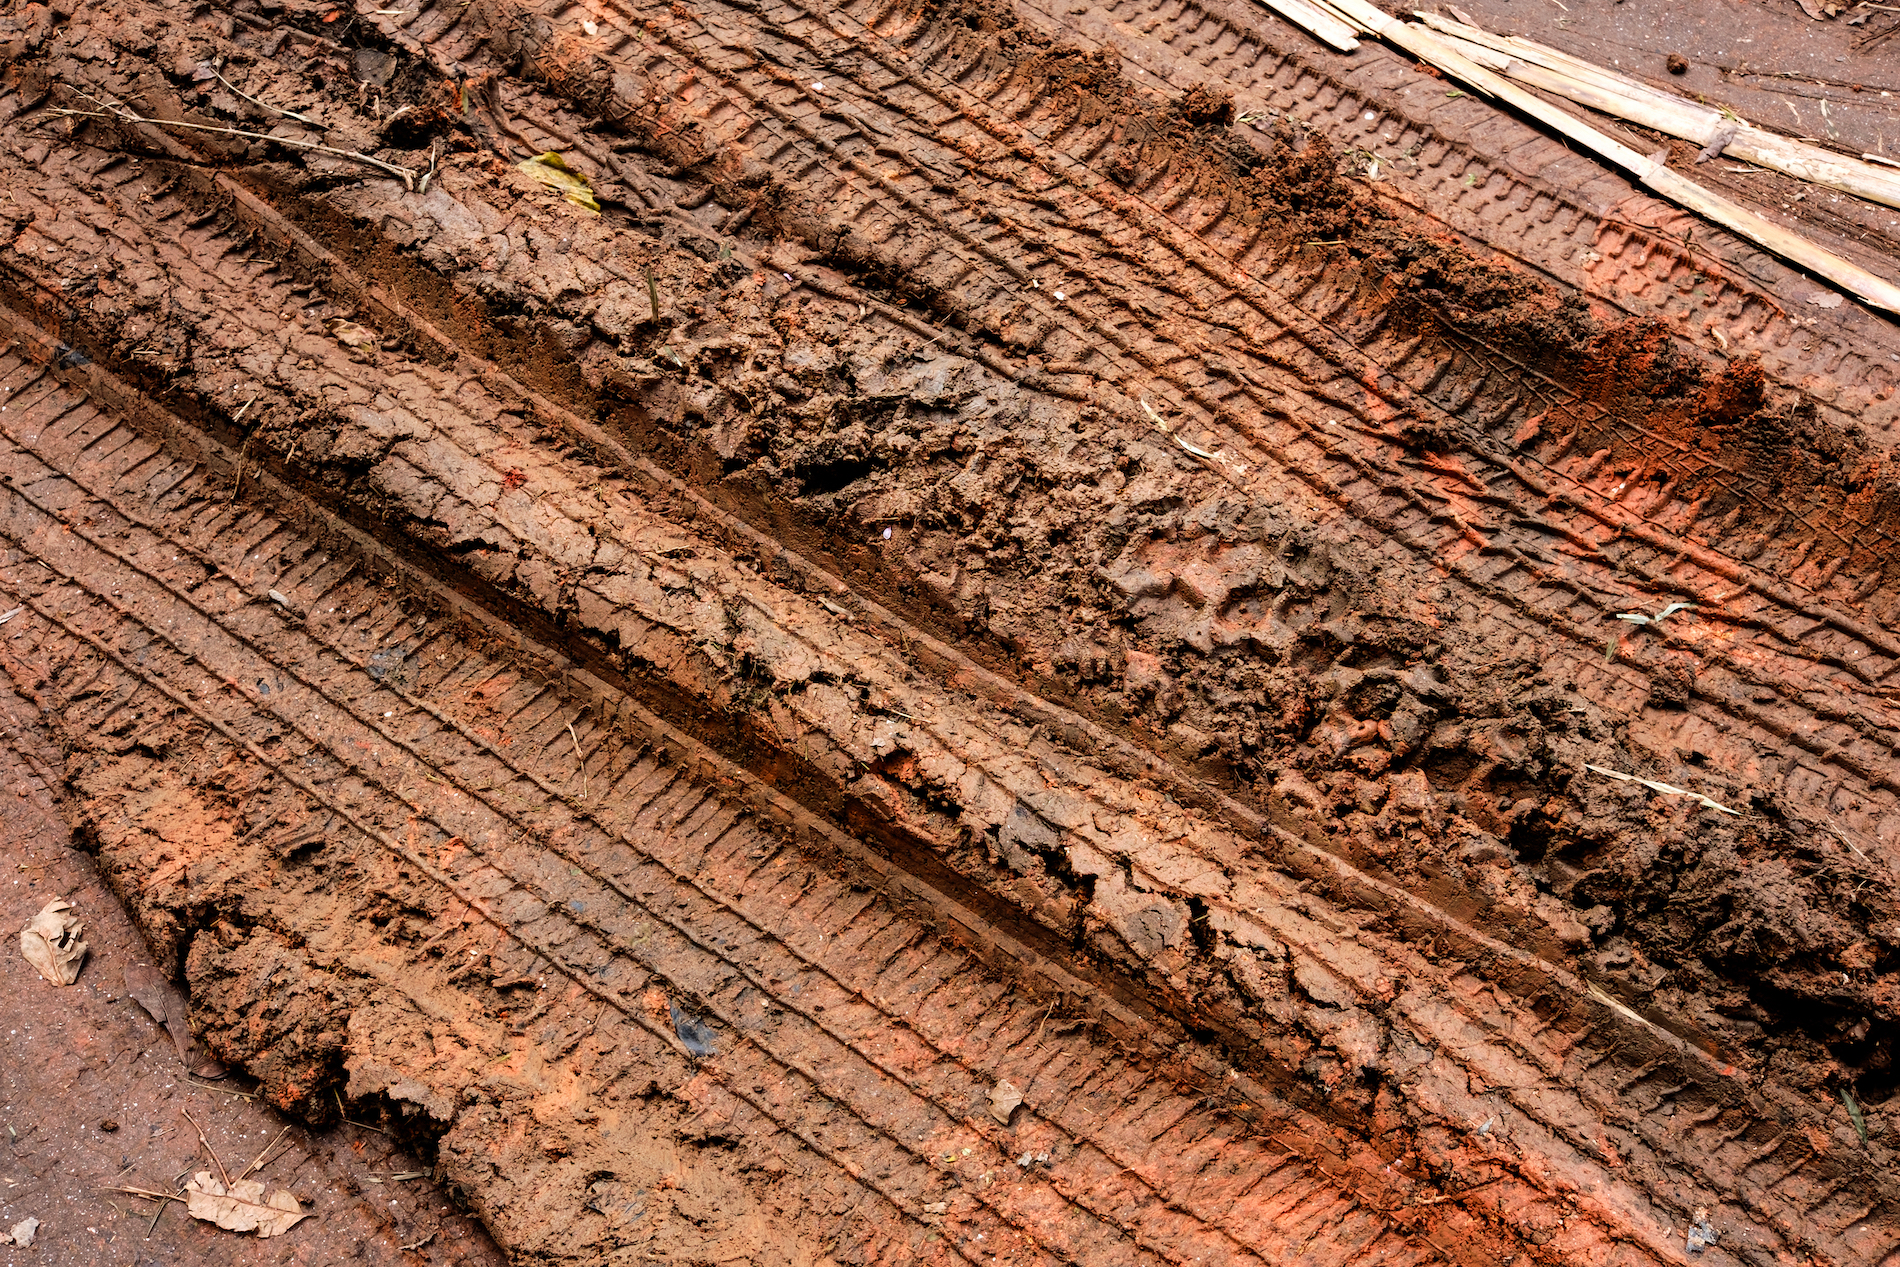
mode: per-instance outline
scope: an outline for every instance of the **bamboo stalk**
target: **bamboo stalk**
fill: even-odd
[[[1900,287],[1785,229],[1762,216],[1704,188],[1667,167],[1660,156],[1646,156],[1604,134],[1592,125],[1474,61],[1457,43],[1420,25],[1404,23],[1364,0],[1312,0],[1361,32],[1377,36],[1451,75],[1474,90],[1506,104],[1628,172],[1656,194],[1716,222],[1874,306],[1900,314]]]
[[[1738,159],[1889,206],[1900,207],[1900,177],[1868,163],[1772,132],[1612,71],[1585,62],[1527,39],[1499,36],[1431,14],[1415,15],[1437,32],[1457,42],[1473,60],[1504,75],[1634,123],[1702,145],[1711,145],[1726,128],[1734,130],[1721,152]]]
[[[1288,20],[1339,51],[1350,52],[1359,47],[1351,27],[1337,18],[1322,11],[1306,0],[1266,0],[1267,5]]]

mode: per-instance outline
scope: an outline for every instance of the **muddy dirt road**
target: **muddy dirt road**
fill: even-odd
[[[1900,627],[1893,467],[1900,326],[1675,211],[1390,52],[1325,53],[1263,10],[1224,4],[459,3],[398,8],[294,0],[168,8],[130,0],[108,12],[13,4],[0,18],[0,606],[0,667],[54,739],[63,803],[210,1047],[292,1120],[385,1122],[521,1262],[1872,1263],[1900,1261],[1893,1123],[1900,1010]],[[1893,265],[1877,218],[1829,210],[1804,227],[1870,268]]]

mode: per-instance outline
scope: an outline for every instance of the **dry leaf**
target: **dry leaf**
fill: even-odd
[[[1806,301],[1814,306],[1826,309],[1840,308],[1844,301],[1844,297],[1838,293],[1826,291],[1815,291],[1806,295]]]
[[[333,336],[346,347],[357,348],[377,345],[379,338],[376,332],[356,323],[345,320],[335,320],[330,323],[330,330]]]
[[[84,927],[71,913],[72,907],[62,899],[52,899],[21,932],[22,953],[43,978],[57,985],[70,985],[75,982],[89,945],[78,938]]]
[[[1014,1109],[1024,1101],[1021,1094],[1008,1080],[1001,1080],[989,1094],[990,1111],[994,1119],[1007,1126]]]
[[[560,191],[571,202],[598,215],[601,209],[593,194],[588,180],[568,167],[561,155],[556,152],[547,152],[517,164],[518,169],[536,180]]]
[[[207,1056],[200,1060],[196,1058],[191,1035],[185,1019],[185,1000],[163,976],[149,965],[133,964],[125,968],[124,977],[127,994],[166,1030],[172,1041],[182,1064],[188,1072],[202,1078],[215,1079],[223,1077],[227,1071],[219,1062]]]
[[[228,1189],[208,1171],[199,1171],[186,1186],[187,1212],[193,1217],[235,1232],[256,1231],[261,1238],[281,1235],[309,1215],[301,1210],[296,1198],[288,1190],[280,1189],[266,1197],[264,1183],[259,1180],[239,1180]]]

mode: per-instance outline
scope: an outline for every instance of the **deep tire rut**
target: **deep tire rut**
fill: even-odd
[[[693,1066],[670,1022],[653,1016],[641,996],[656,988],[719,1023],[721,1060],[701,1067],[695,1095],[746,1138],[780,1132],[885,1203],[919,1253],[933,1221],[919,1215],[954,1172],[978,1177],[949,1248],[970,1261],[1003,1247],[1048,1262],[1268,1261],[1304,1246],[1314,1262],[1439,1262],[1284,1146],[1233,1132],[1236,1118],[1143,1066],[1103,1050],[1040,999],[1011,992],[884,897],[830,876],[714,787],[614,726],[586,725],[590,799],[577,798],[563,747],[575,685],[492,659],[287,525],[229,501],[224,484],[105,418],[15,357],[0,366],[16,420],[36,441],[7,446],[6,590],[40,619],[8,647],[9,668],[58,710],[76,757],[97,753],[89,736],[122,737],[136,750],[224,740],[208,769],[254,763],[248,836],[270,843],[320,814],[330,816],[316,845],[326,863],[386,879],[387,867],[343,861],[368,847],[401,864],[406,891],[432,885],[506,935],[486,956],[535,984],[540,963],[618,1019],[616,1038],[642,1052],[627,1087],[659,1070],[691,1085]],[[158,535],[53,467],[64,458],[115,495],[147,494],[153,515],[194,527],[185,540]],[[977,1123],[972,1110],[1008,1075],[1047,1109],[1021,1109],[1008,1133]],[[419,927],[447,961],[467,937],[449,920]],[[477,726],[548,762],[507,762]],[[317,930],[278,911],[279,935],[317,940]],[[287,866],[272,882],[292,896],[310,880]],[[559,1058],[576,1035],[537,1035]],[[439,908],[443,901],[402,892],[406,908]],[[596,1102],[620,1098],[611,1082],[587,1087]],[[56,665],[53,683],[34,677],[34,663]],[[65,533],[64,520],[83,513],[90,527]],[[979,934],[984,922],[964,911],[957,923]],[[1018,1048],[1048,1035],[1029,1064]],[[109,858],[132,843],[107,838]]]

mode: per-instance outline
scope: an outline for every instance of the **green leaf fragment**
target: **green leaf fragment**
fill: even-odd
[[[560,191],[568,201],[598,215],[602,209],[593,194],[588,180],[568,166],[559,152],[546,152],[518,164],[517,169],[542,183]]]
[[[1863,1114],[1856,1100],[1845,1087],[1839,1087],[1838,1091],[1841,1099],[1848,1112],[1853,1125],[1863,1145],[1868,1144],[1868,1135]]]

